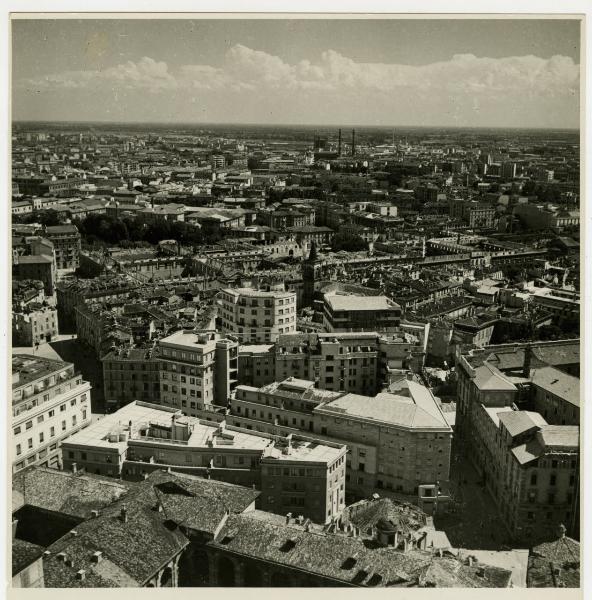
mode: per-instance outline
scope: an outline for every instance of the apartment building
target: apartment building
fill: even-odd
[[[237,384],[238,368],[238,342],[222,337],[217,332],[209,331],[180,330],[160,340],[158,347],[160,401],[163,405],[182,410],[184,413],[195,416],[215,405],[226,406],[231,393]]]
[[[385,333],[370,332],[332,333],[289,334],[280,336],[275,346],[275,381],[281,381],[291,377],[315,381],[321,389],[367,394],[375,394],[382,390],[395,378],[400,378],[401,372],[410,369],[416,372],[420,370],[424,362],[428,325],[408,323],[400,325],[397,332]]]
[[[299,515],[324,524],[340,514],[345,505],[345,446],[297,435],[280,436],[250,431],[223,423],[213,423],[186,416],[178,409],[133,401],[118,411],[95,422],[83,432],[69,439],[63,448],[64,468],[69,469],[83,467],[89,472],[141,481],[150,471],[166,468],[250,487],[254,486],[262,491],[260,508],[274,513]]]
[[[457,355],[458,393],[456,429],[459,438],[504,516],[504,521],[516,543],[550,540],[558,526],[563,523],[573,536],[577,529],[579,508],[579,426],[579,379],[541,360],[541,356],[558,363],[572,360],[564,355],[570,350],[566,343],[556,347],[549,345],[527,347],[519,354],[522,364],[516,364],[516,348],[502,348],[469,352]],[[545,416],[553,420],[550,425]]]
[[[58,334],[58,324],[57,311],[54,307],[34,304],[12,311],[12,328],[13,344],[27,346],[31,346],[49,341]]]
[[[222,332],[235,335],[241,343],[262,344],[275,342],[280,334],[296,332],[296,293],[292,291],[286,291],[282,285],[265,290],[248,288],[223,289],[218,298],[220,326]]]
[[[551,366],[535,369],[532,376],[532,392],[534,409],[542,415],[548,423],[556,425],[580,425],[580,379]]]
[[[56,269],[54,257],[43,254],[44,255],[29,255],[19,256],[17,260],[17,264],[14,270],[13,277],[18,280],[40,280],[44,285],[44,293],[48,296],[52,296],[56,287]]]
[[[57,269],[74,271],[79,267],[80,261],[81,237],[79,232],[76,226],[71,224],[65,224],[67,225],[49,226],[45,227],[45,237],[51,241],[54,247],[55,258]]]
[[[330,292],[323,295],[323,326],[327,332],[345,332],[349,331],[358,332],[362,331],[395,332],[400,325],[401,317],[401,307],[397,304],[384,296],[359,296],[351,294],[342,294],[338,292]]]
[[[440,408],[437,400],[426,387],[412,380],[407,380],[396,393],[380,393],[373,397],[315,388],[315,382],[292,378],[257,388],[240,384],[231,400],[227,422],[265,432],[287,432],[305,431],[322,439],[347,444],[349,449],[347,459],[347,488],[350,499],[367,497],[378,490],[388,490],[409,494],[416,494],[421,484],[447,483],[449,476],[452,430]]]
[[[110,410],[120,408],[124,405],[134,401],[144,401],[160,404],[160,384],[159,355],[158,348],[150,348],[120,347],[106,354],[101,360],[103,367],[103,388],[106,407]]]
[[[12,435],[10,447],[10,461],[14,473],[32,465],[56,467],[61,463],[60,446],[66,439],[89,425],[91,421],[90,384],[82,379],[81,375],[75,372],[73,364],[29,355],[20,354],[12,356]]]

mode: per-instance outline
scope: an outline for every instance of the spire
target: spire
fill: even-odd
[[[313,240],[311,243],[309,256],[308,259],[309,262],[313,262],[317,260],[318,257],[317,254],[316,242]]]

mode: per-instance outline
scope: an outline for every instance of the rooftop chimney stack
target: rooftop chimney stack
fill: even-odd
[[[127,509],[124,505],[121,509],[120,516],[121,520],[123,523],[127,523],[128,519],[128,516]]]

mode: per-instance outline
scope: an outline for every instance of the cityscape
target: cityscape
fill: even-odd
[[[124,63],[62,66],[41,44],[77,43],[63,34],[78,22],[13,20],[13,92],[11,208],[12,402],[8,458],[12,476],[12,588],[352,587],[371,588],[580,588],[580,167],[579,94],[579,19],[498,23],[511,54],[492,56],[476,46],[472,56],[452,37],[453,20],[439,24],[454,58],[413,65],[345,56],[338,43],[357,22],[328,23],[322,61],[297,60],[282,45],[300,48],[307,23],[277,25],[287,38],[270,33],[271,23],[212,21],[210,35],[230,31],[224,63],[172,64],[163,56],[129,58],[127,46],[140,22],[111,22]],[[460,122],[437,112],[422,94],[446,87],[473,108]],[[520,110],[496,101],[499,80],[523,81]],[[184,45],[184,23],[155,21],[165,43]],[[358,25],[375,32],[385,57],[391,48],[381,37],[396,22]],[[577,49],[575,58],[554,47],[553,27]],[[203,103],[208,119],[193,119],[177,103]],[[331,114],[315,103],[316,93],[340,96]],[[151,118],[174,96],[178,117]],[[346,106],[359,91],[359,103],[374,93],[366,113]],[[40,39],[31,68],[23,46]],[[468,33],[498,25],[477,21],[465,24]],[[520,53],[525,38],[541,51]],[[243,45],[259,34],[261,51]],[[259,117],[274,102],[273,119]],[[78,26],[103,31],[97,21]],[[278,57],[266,47],[276,40]]]

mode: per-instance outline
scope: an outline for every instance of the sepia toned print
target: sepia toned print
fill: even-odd
[[[356,587],[361,588],[580,588],[580,18],[240,18],[67,18],[12,19],[12,176],[11,180],[12,406],[8,453],[12,479],[12,588]]]

